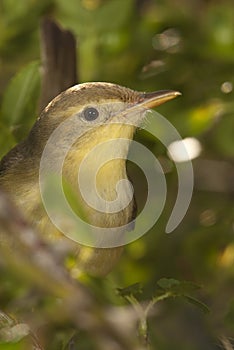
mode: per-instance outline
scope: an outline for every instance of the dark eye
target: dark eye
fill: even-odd
[[[84,117],[87,121],[92,121],[96,119],[97,117],[98,119],[99,114],[98,110],[96,108],[92,107],[89,107],[85,109],[83,113]]]

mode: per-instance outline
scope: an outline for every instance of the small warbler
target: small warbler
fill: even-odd
[[[84,246],[66,237],[54,224],[45,210],[41,196],[39,181],[40,164],[45,148],[49,149],[50,160],[48,172],[55,170],[60,155],[65,153],[62,170],[62,177],[72,190],[73,195],[77,198],[83,213],[89,224],[96,227],[111,228],[120,227],[131,222],[135,215],[135,206],[133,198],[126,198],[130,192],[130,181],[125,181],[122,187],[119,200],[129,200],[127,206],[117,211],[111,211],[108,205],[117,198],[116,184],[123,179],[128,179],[126,168],[126,161],[129,145],[134,136],[134,132],[144,119],[147,111],[178,96],[179,92],[169,90],[146,93],[139,92],[114,84],[101,82],[79,84],[63,92],[50,102],[33,126],[28,136],[5,155],[0,163],[0,184],[10,195],[15,203],[23,213],[26,218],[52,247],[61,252],[62,259],[67,261],[67,265],[75,277],[84,272],[98,276],[104,276],[111,270],[118,260],[122,252],[122,247],[105,248]],[[88,203],[83,197],[78,182],[78,174],[83,160],[90,155],[87,167],[83,169],[85,178],[90,179],[91,172],[96,172],[96,189],[100,197],[105,200],[106,206],[103,210],[99,210]],[[113,159],[101,165],[103,161],[97,146],[106,144],[109,140],[125,139],[130,142],[118,143],[118,153],[121,157],[114,157],[117,149],[112,143],[106,148],[113,155]],[[51,139],[51,135],[58,129],[56,139]],[[67,255],[73,258],[66,260]],[[95,148],[95,152],[91,151]]]

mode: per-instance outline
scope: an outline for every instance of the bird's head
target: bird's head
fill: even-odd
[[[37,123],[37,127],[40,131],[40,136],[46,141],[56,128],[60,127],[61,144],[75,133],[77,137],[75,145],[76,149],[88,150],[98,144],[106,141],[110,139],[123,138],[132,139],[136,129],[143,121],[147,111],[174,98],[180,94],[179,92],[168,90],[146,93],[139,92],[115,84],[100,82],[79,84],[62,93],[49,103],[42,114]]]

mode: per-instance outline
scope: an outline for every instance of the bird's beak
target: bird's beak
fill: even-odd
[[[140,98],[138,101],[137,106],[145,107],[147,109],[153,108],[162,104],[180,95],[181,95],[181,93],[177,91],[169,90],[163,90],[159,91],[146,93],[142,93],[140,96]]]

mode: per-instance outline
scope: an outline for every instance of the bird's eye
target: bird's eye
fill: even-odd
[[[98,118],[99,114],[99,112],[96,108],[92,107],[89,107],[85,109],[83,113],[85,120],[90,121],[92,121]]]

